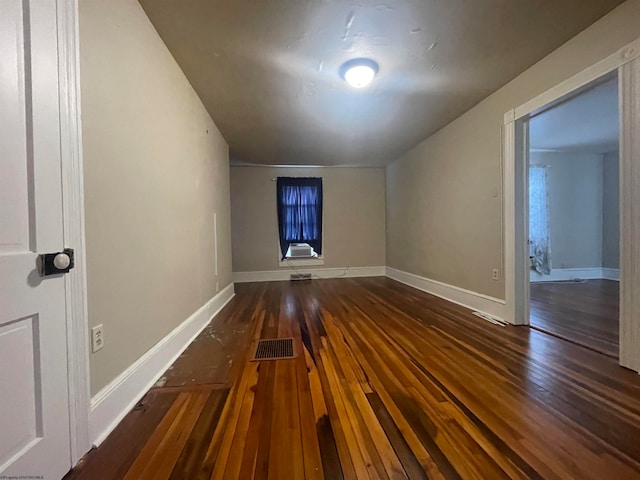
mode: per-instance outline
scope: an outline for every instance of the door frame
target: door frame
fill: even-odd
[[[85,241],[83,168],[80,94],[79,36],[78,0],[56,0],[58,30],[57,34],[58,54],[58,78],[60,110],[60,136],[64,247],[73,248],[75,255],[75,268],[65,276],[67,351],[71,452],[71,466],[75,465],[92,446],[89,430],[90,394],[89,346]]]
[[[620,317],[620,364],[640,372],[640,293],[634,292],[633,287],[640,288],[640,242],[633,242],[633,238],[640,238],[640,216],[636,206],[640,203],[640,131],[632,126],[640,121],[640,37],[604,59],[531,100],[505,113],[503,128],[503,202],[506,320],[516,325],[529,325],[529,253],[526,243],[528,228],[528,168],[528,119],[541,111],[575,93],[594,81],[618,69],[620,117],[621,121],[620,138],[620,193],[621,239],[620,262],[621,274]]]

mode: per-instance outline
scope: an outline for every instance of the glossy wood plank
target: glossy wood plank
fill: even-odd
[[[125,418],[99,448],[89,452],[74,469],[66,476],[64,480],[97,479],[122,479],[144,447],[149,438],[179,395],[174,392],[165,393],[155,392],[149,392]]]
[[[133,454],[110,438],[70,478],[236,479],[523,479],[527,478],[640,479],[640,377],[618,366],[611,358],[527,327],[501,327],[482,321],[463,308],[384,278],[238,284],[236,296],[222,315],[226,321],[239,314],[246,316],[246,338],[227,389],[221,390],[210,384],[154,388],[148,396],[158,404],[154,427],[135,410],[113,434],[113,439],[125,439],[123,428],[134,437]],[[258,362],[249,362],[251,347],[258,339],[293,336],[298,354],[295,359]],[[103,478],[93,465],[104,465],[106,458],[120,465]]]
[[[208,442],[212,437],[218,423],[220,416],[228,395],[228,389],[211,390],[209,398],[203,408],[202,413],[188,438],[184,448],[171,474],[170,480],[192,479],[193,480],[208,480],[214,467],[213,461],[207,461],[206,457]]]
[[[240,368],[240,361],[254,327],[252,315],[260,294],[256,292],[254,296],[246,299],[244,303],[235,303],[226,307],[224,314],[208,325],[204,329],[157,382],[154,387],[177,387],[212,384],[217,385],[227,385],[231,379],[237,374],[236,369]]]
[[[574,282],[540,282],[531,284],[531,326],[566,340],[618,359],[620,303],[620,283],[612,280],[588,280],[582,283]]]
[[[608,280],[588,280],[583,283],[569,282],[543,282],[531,284],[531,318],[531,326],[556,336],[618,359],[619,349],[619,282]]]
[[[172,471],[204,405],[208,396],[208,392],[185,392],[180,394],[147,443],[125,476],[123,480],[141,480],[163,478],[169,478]]]

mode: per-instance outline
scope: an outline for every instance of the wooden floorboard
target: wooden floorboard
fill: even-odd
[[[184,367],[182,376],[174,374],[172,387],[154,387],[101,447],[90,453],[67,479],[294,479],[511,479],[526,478],[627,479],[640,478],[640,377],[618,366],[614,359],[527,327],[497,326],[475,317],[466,309],[385,278],[363,278],[236,285],[236,295],[215,322],[223,322],[234,332],[234,325],[242,325],[243,344],[231,335],[235,350],[221,349],[234,355],[234,367],[221,376],[197,376],[203,383],[183,381],[199,371],[198,364],[212,365],[213,358],[223,361],[212,342],[195,343],[198,352],[185,356],[196,368]],[[294,337],[297,355],[295,359],[249,362],[252,348],[259,338]]]
[[[553,335],[615,358],[619,356],[619,282],[610,280],[588,280],[583,282],[540,282],[531,284],[531,293],[530,314],[531,326]]]

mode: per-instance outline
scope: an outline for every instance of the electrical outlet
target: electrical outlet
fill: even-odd
[[[499,270],[497,269],[493,269],[492,273],[492,277],[495,281],[499,280]]]
[[[96,352],[103,348],[104,345],[103,326],[102,324],[96,326],[91,329],[92,335],[92,353]]]
[[[216,294],[219,290],[219,282],[216,282]]]

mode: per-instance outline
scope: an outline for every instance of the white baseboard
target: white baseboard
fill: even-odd
[[[620,270],[618,267],[617,269],[613,268],[607,268],[603,267],[602,270],[602,276],[601,278],[609,280],[620,281]]]
[[[310,273],[316,278],[345,278],[362,277],[385,276],[385,266],[378,266],[376,267],[360,267],[338,268],[315,268],[297,267],[295,269],[284,269],[276,271],[233,272],[233,279],[235,283],[257,282],[280,281],[289,280],[292,273]]]
[[[539,282],[560,281],[568,281],[578,279],[588,280],[593,279],[600,279],[619,280],[619,269],[596,267],[594,268],[583,268],[561,269],[552,269],[550,275],[544,275],[532,270],[530,273],[530,282],[535,283]]]
[[[386,266],[386,276],[397,281],[434,295],[457,304],[479,312],[487,314],[503,321],[507,321],[505,300],[500,299],[464,289],[437,281],[392,268]]]
[[[232,282],[182,323],[94,396],[91,400],[90,419],[90,435],[94,446],[99,446],[126,415],[195,338],[231,299],[234,295],[234,286]]]

